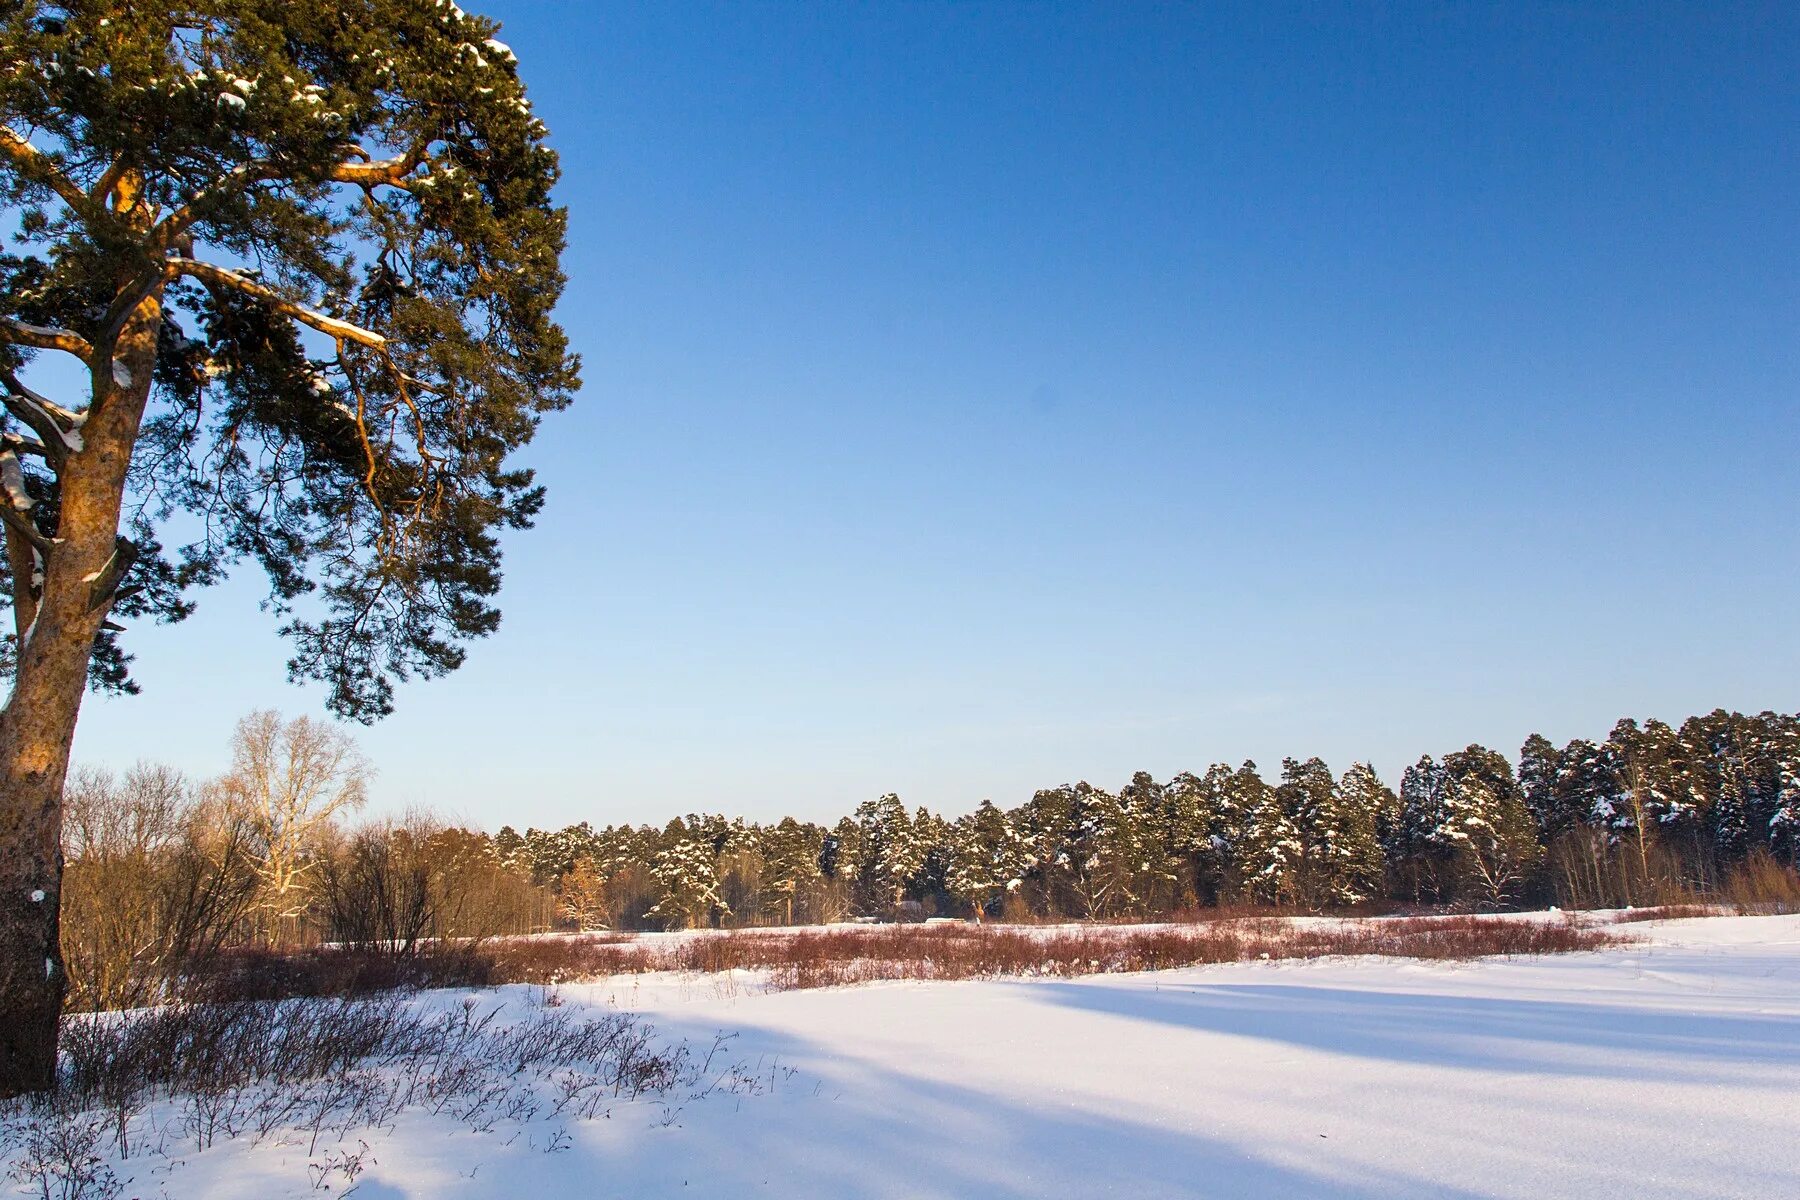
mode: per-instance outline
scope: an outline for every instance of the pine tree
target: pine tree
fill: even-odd
[[[1609,747],[1584,739],[1577,739],[1570,742],[1559,755],[1554,807],[1562,815],[1561,824],[1566,828],[1589,826],[1608,830],[1612,828],[1622,791],[1619,769]]]
[[[1176,849],[1168,791],[1149,772],[1137,771],[1118,795],[1134,835],[1133,874],[1130,890],[1134,898],[1134,911],[1140,915],[1168,911],[1176,906],[1181,861]]]
[[[686,929],[708,924],[715,915],[728,915],[730,911],[721,892],[716,861],[710,844],[681,830],[657,856],[652,866],[652,874],[662,894],[648,914],[663,921],[669,929]]]
[[[266,571],[294,677],[324,682],[333,712],[366,721],[389,711],[395,681],[449,672],[498,621],[499,531],[530,525],[543,493],[506,459],[577,387],[576,365],[551,314],[560,292],[565,216],[549,202],[558,167],[494,22],[430,0],[218,1],[174,6],[100,1],[0,5],[0,198],[19,224],[0,252],[0,517],[6,545],[0,587],[16,618],[0,655],[13,687],[0,712],[0,896],[46,895],[33,907],[0,906],[0,962],[44,964],[0,979],[0,1095],[50,1087],[63,982],[57,920],[61,794],[83,690],[133,691],[116,618],[180,619],[192,609],[186,588],[217,581],[246,557]],[[56,393],[31,360],[46,355],[79,368],[82,394]],[[178,511],[180,533],[197,541],[166,553],[158,529]]]
[[[518,834],[510,825],[503,826],[490,840],[490,853],[495,863],[509,870],[525,874],[530,874],[530,865],[525,852],[527,844],[525,838]]]
[[[1534,732],[1525,740],[1520,755],[1519,782],[1539,831],[1540,839],[1547,842],[1577,824],[1572,814],[1564,812],[1558,804],[1557,781],[1560,759],[1559,752],[1548,739]]]
[[[1298,902],[1313,907],[1337,902],[1336,860],[1341,822],[1337,810],[1335,782],[1327,764],[1315,757],[1302,762],[1292,758],[1283,759],[1282,781],[1275,789],[1282,811],[1297,833],[1301,849],[1294,890]]]
[[[1607,741],[1606,752],[1615,776],[1615,795],[1610,806],[1609,832],[1630,857],[1637,885],[1633,890],[1632,902],[1654,899],[1658,889],[1653,879],[1652,852],[1660,842],[1662,831],[1669,823],[1679,789],[1674,763],[1675,733],[1666,723],[1652,719],[1641,728],[1630,718],[1619,720]]]
[[[762,839],[766,887],[781,905],[780,922],[786,925],[793,925],[796,899],[814,886],[822,877],[821,859],[824,851],[824,831],[815,826],[801,824],[791,817],[784,817],[779,823],[767,831]]]
[[[1232,777],[1233,808],[1244,814],[1238,862],[1248,896],[1267,905],[1299,903],[1305,865],[1305,850],[1299,829],[1288,812],[1282,796],[1262,780],[1254,762],[1247,760]]]
[[[989,800],[983,800],[975,811],[957,821],[952,828],[947,885],[951,895],[970,907],[978,922],[987,910],[1021,885],[1026,857],[1025,846],[1006,815]]]
[[[1220,809],[1224,789],[1210,774],[1206,779],[1184,771],[1174,777],[1163,791],[1164,814],[1163,825],[1168,850],[1188,903],[1200,904],[1215,903],[1222,889],[1225,860]]]
[[[1473,897],[1483,907],[1500,907],[1519,900],[1541,855],[1533,821],[1511,766],[1502,755],[1476,744],[1444,758],[1443,769],[1451,784],[1442,793],[1441,821],[1431,837],[1449,852],[1459,898]]]
[[[1792,865],[1800,866],[1800,718],[1779,714],[1765,714],[1767,729],[1767,748],[1770,760],[1773,795],[1772,811],[1768,824],[1770,844],[1775,853]]]
[[[1075,802],[1073,840],[1066,849],[1070,862],[1070,880],[1083,917],[1092,919],[1115,916],[1132,911],[1139,898],[1134,885],[1142,876],[1141,831],[1132,812],[1121,801],[1118,796],[1082,781],[1073,788]]]
[[[1046,916],[1076,912],[1075,880],[1076,866],[1074,845],[1078,837],[1078,806],[1075,790],[1070,784],[1052,789],[1041,789],[1011,817],[1013,825],[1026,845],[1026,890],[1035,897],[1034,911]]]
[[[1451,885],[1443,845],[1436,833],[1449,817],[1449,794],[1453,786],[1449,771],[1427,754],[1402,774],[1401,807],[1393,844],[1387,848],[1388,859],[1398,870],[1402,892],[1417,902],[1442,900]]]
[[[922,806],[915,811],[911,825],[913,839],[920,861],[907,884],[907,895],[919,901],[926,911],[942,911],[951,901],[948,881],[952,852],[951,824]]]
[[[1386,862],[1383,846],[1399,819],[1399,798],[1381,781],[1369,763],[1354,763],[1343,775],[1335,791],[1333,875],[1333,904],[1354,904],[1386,894]]]
[[[858,873],[859,901],[866,910],[878,913],[891,913],[906,897],[907,889],[924,863],[927,846],[915,833],[912,820],[898,797],[891,793],[858,806],[855,821],[859,837]]]

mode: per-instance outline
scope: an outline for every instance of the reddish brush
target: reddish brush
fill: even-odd
[[[471,949],[426,953],[400,960],[342,950],[290,955],[233,956],[234,969],[214,974],[207,994],[248,998],[275,995],[349,995],[391,988],[558,982],[658,971],[717,973],[740,969],[766,972],[771,988],[786,990],[886,980],[948,980],[1135,972],[1231,962],[1361,955],[1438,959],[1561,953],[1602,948],[1627,939],[1574,918],[1543,920],[1452,916],[1349,920],[1309,925],[1269,917],[1136,927],[1110,925],[1055,929],[988,925],[881,926],[773,932],[745,931],[706,933],[682,939],[636,939],[607,935],[502,940]]]
[[[677,941],[591,944],[574,938],[517,944],[494,967],[498,980],[534,982],[645,971],[675,970],[714,973],[737,969],[764,970],[777,990],[899,979],[962,979],[1007,976],[1064,976],[1149,970],[1261,959],[1313,958],[1334,955],[1376,955],[1436,959],[1464,959],[1484,956],[1557,953],[1600,948],[1623,940],[1617,935],[1572,920],[1536,921],[1480,916],[1347,921],[1311,927],[1268,918],[1135,928],[1112,926],[1051,930],[997,926],[892,926],[771,933],[753,931],[707,934]]]

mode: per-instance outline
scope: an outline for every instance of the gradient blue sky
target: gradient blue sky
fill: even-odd
[[[563,319],[585,360],[586,391],[528,453],[552,495],[539,529],[510,540],[504,626],[455,677],[404,689],[398,714],[361,737],[380,767],[379,806],[430,803],[489,826],[657,820],[688,809],[825,818],[883,791],[953,811],[1083,777],[1105,785],[1253,755],[1273,775],[1284,754],[1371,759],[1391,777],[1422,752],[1604,733],[1616,716],[1800,706],[1796,449],[1800,426],[1800,8],[1792,5],[1134,5],[492,3],[562,156],[572,229]],[[202,773],[222,767],[232,720],[255,705],[318,712],[318,695],[283,684],[284,652],[248,578],[209,594],[189,624],[135,636],[142,698],[88,702],[77,758],[121,765],[147,755]]]

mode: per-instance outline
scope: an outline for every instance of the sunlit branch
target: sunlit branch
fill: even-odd
[[[93,347],[86,339],[71,331],[53,327],[37,325],[10,317],[0,317],[0,340],[37,349],[63,351],[85,362],[92,362]]]
[[[166,260],[167,270],[176,275],[187,275],[208,284],[232,289],[262,302],[278,312],[334,338],[346,340],[377,350],[385,349],[388,340],[374,332],[305,307],[288,299],[275,290],[244,275],[216,265],[182,257],[171,257]]]

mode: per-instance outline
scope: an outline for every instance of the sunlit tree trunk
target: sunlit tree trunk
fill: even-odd
[[[24,576],[14,566],[15,624],[19,645],[12,693],[0,715],[0,1015],[0,1096],[46,1089],[54,1079],[57,1022],[66,988],[59,938],[63,788],[94,641],[133,553],[130,543],[117,538],[127,469],[148,393],[161,314],[159,294],[151,294],[129,312],[105,362],[97,350],[91,363],[93,403],[61,473],[62,491],[54,544],[36,544],[19,523],[7,523],[8,562],[33,564]],[[42,578],[37,596],[20,581]]]

